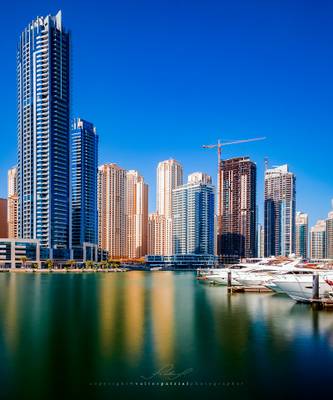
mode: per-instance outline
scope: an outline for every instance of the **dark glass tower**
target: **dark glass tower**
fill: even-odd
[[[19,205],[18,228],[20,237],[39,239],[42,247],[52,249],[67,249],[70,244],[70,174],[69,170],[70,128],[70,36],[62,24],[61,11],[55,16],[39,17],[28,25],[21,35],[17,53],[18,111],[18,191]]]
[[[82,246],[84,242],[97,245],[98,241],[97,212],[97,186],[98,164],[98,138],[95,128],[93,124],[82,119],[78,118],[73,121],[71,136],[71,148],[72,194],[72,243],[73,247]]]
[[[256,253],[256,165],[247,157],[240,157],[222,161],[220,173],[221,178],[221,215],[219,219],[220,225],[218,228],[218,255],[237,258],[246,257],[255,257]]]

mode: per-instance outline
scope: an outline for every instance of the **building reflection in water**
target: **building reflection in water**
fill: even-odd
[[[124,311],[123,315],[124,321],[124,329],[125,347],[127,354],[127,358],[130,363],[134,365],[138,363],[142,354],[144,341],[145,313],[145,288],[141,273],[138,271],[133,271],[131,274],[125,274],[126,283],[124,286],[124,292],[122,296],[124,299]]]
[[[153,341],[155,357],[155,360],[160,367],[164,367],[169,364],[172,364],[174,359],[174,339],[175,341],[174,324],[175,309],[174,298],[174,283],[175,275],[171,272],[153,272],[151,278],[151,305],[152,319]]]

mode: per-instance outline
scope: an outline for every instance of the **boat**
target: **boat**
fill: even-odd
[[[293,273],[281,275],[277,278],[272,280],[272,283],[278,287],[278,289],[286,294],[294,300],[298,302],[310,302],[313,296],[313,276],[316,272],[319,276],[319,298],[329,298],[332,291],[332,286],[326,280],[333,280],[333,271],[313,271],[310,273],[301,273],[299,274]]]

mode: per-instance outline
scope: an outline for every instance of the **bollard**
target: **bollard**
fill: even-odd
[[[317,300],[318,298],[319,300],[319,276],[318,274],[314,274],[313,277],[312,295],[312,298]]]
[[[232,285],[232,275],[231,271],[228,271],[227,276],[228,280],[227,282],[227,286],[230,288]]]

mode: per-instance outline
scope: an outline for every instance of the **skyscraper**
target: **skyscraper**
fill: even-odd
[[[217,249],[219,255],[233,257],[255,257],[256,253],[256,165],[247,157],[240,157],[221,161],[221,170],[219,174],[220,180],[221,202],[219,206],[218,225],[218,245]]]
[[[327,252],[326,257],[329,259],[333,260],[333,211],[331,211],[330,213],[329,211],[328,217],[326,220],[326,250]],[[333,199],[332,201],[332,209],[333,207]]]
[[[295,252],[296,232],[295,222],[296,216],[296,179],[294,174],[289,172],[288,165],[282,165],[282,166],[265,170],[265,222],[264,226],[265,236],[265,256],[278,255],[288,256]]]
[[[14,167],[8,170],[8,188],[7,211],[8,236],[10,238],[18,238],[18,206],[17,183],[17,167]]]
[[[0,198],[0,238],[7,238],[8,236],[7,216],[7,199]]]
[[[117,259],[127,257],[126,246],[127,235],[126,234],[126,185],[127,171],[115,164],[111,163],[100,166],[98,172],[98,221],[99,247],[109,252],[110,257]]]
[[[142,178],[137,171],[131,170],[127,172],[126,181],[126,216],[127,222],[126,231],[127,235],[126,246],[126,253],[129,258],[141,258],[147,254],[148,219],[148,186],[144,181],[143,176]]]
[[[165,218],[164,216],[157,213],[150,213],[148,219],[148,255],[164,255],[168,254],[170,250],[169,241],[172,236],[172,222],[171,218]]]
[[[172,190],[183,184],[183,169],[181,164],[177,161],[173,159],[169,159],[159,163],[157,169],[157,195],[156,200],[157,208],[157,212],[159,215],[163,215],[167,218],[172,217]]]
[[[69,169],[70,127],[70,34],[63,28],[61,11],[55,16],[38,17],[30,23],[20,36],[17,54],[18,112],[18,199],[19,211],[18,215],[19,237],[24,238],[39,239],[42,247],[53,249],[60,249],[69,248],[70,242],[70,176]]]
[[[71,164],[72,186],[72,245],[76,247],[83,246],[83,243],[98,244],[97,208],[97,185],[98,163],[98,138],[95,126],[91,123],[77,117],[73,122],[71,133]]]
[[[257,226],[257,257],[262,258],[264,257],[264,229],[262,224],[258,223]]]
[[[172,200],[173,210],[173,244],[174,254],[203,254],[214,255],[214,238],[215,234],[214,223],[215,206],[214,201],[214,187],[210,184],[211,180],[207,175],[201,175],[202,179],[193,179],[193,175],[190,175],[188,183],[173,190]]]
[[[303,213],[301,212],[297,212],[296,215],[296,255],[297,257],[301,257],[307,260],[308,254],[308,214]]]
[[[325,220],[318,220],[316,224],[311,228],[310,235],[310,258],[313,260],[318,260],[325,259],[327,251],[326,250],[326,224]]]
[[[166,160],[159,163],[157,169],[157,182],[156,197],[157,213],[160,217],[160,227],[164,227],[165,230],[161,236],[165,239],[165,244],[161,244],[157,245],[158,248],[163,249],[163,255],[171,255],[173,252],[172,227],[172,190],[183,184],[183,169],[180,163],[173,159]],[[154,242],[156,242],[158,238],[154,238]],[[166,220],[162,222],[163,218]]]

